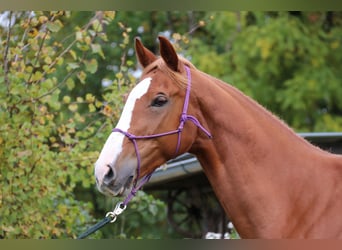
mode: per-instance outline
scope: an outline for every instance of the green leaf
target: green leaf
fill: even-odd
[[[80,67],[79,63],[71,62],[69,64],[68,62],[68,67],[71,69],[76,69]]]
[[[68,90],[73,90],[75,86],[75,83],[73,79],[72,78],[68,78],[66,82],[66,87],[67,85]]]
[[[61,29],[63,25],[62,24],[59,20],[57,20],[53,22],[50,21],[46,23],[47,28],[52,32],[57,32]]]
[[[95,54],[99,54],[103,59],[105,58],[104,53],[103,53],[101,45],[97,44],[91,44],[91,48],[93,53]]]
[[[101,22],[97,19],[95,19],[92,23],[92,25],[93,29],[97,32],[102,32],[103,30]]]
[[[43,90],[50,90],[53,86],[54,85],[52,80],[51,79],[47,79],[41,83],[41,86]]]
[[[81,71],[77,73],[77,77],[83,85],[84,83],[85,85],[85,80],[87,76],[84,71]]]
[[[59,96],[60,90],[56,89],[58,90],[56,90],[51,94],[49,100],[48,98],[48,102],[47,102],[50,107],[56,110],[59,110],[61,106],[61,103],[59,101]]]
[[[86,60],[84,63],[86,67],[86,71],[87,71],[92,74],[96,72],[98,67],[98,64],[96,59],[92,59],[90,60]]]

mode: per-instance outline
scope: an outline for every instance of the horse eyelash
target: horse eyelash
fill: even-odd
[[[165,105],[168,101],[168,98],[164,95],[160,93],[160,94],[157,95],[152,101],[150,106],[153,107],[161,107]],[[165,98],[165,101],[161,102],[160,101],[161,105],[158,104],[158,99],[161,98]]]

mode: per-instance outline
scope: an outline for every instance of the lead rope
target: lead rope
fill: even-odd
[[[83,239],[87,237],[100,229],[109,223],[114,223],[119,215],[127,208],[127,205],[130,201],[136,194],[143,185],[148,182],[152,175],[153,174],[149,174],[149,175],[144,176],[140,183],[134,187],[124,201],[122,202],[117,203],[113,211],[107,212],[104,219],[103,219],[91,227],[86,231],[78,236],[77,239]]]
[[[211,139],[212,137],[211,133],[203,127],[196,117],[187,114],[190,96],[191,86],[191,73],[189,67],[185,66],[187,77],[188,83],[181,116],[180,121],[179,127],[175,130],[163,133],[151,135],[141,136],[137,136],[129,133],[118,128],[114,128],[111,132],[117,132],[121,133],[127,137],[133,143],[137,158],[137,176],[133,184],[133,188],[124,201],[117,203],[113,211],[108,212],[103,220],[102,220],[90,228],[85,232],[79,235],[77,239],[83,239],[95,232],[107,224],[115,222],[117,218],[127,207],[127,205],[130,201],[136,194],[140,190],[143,185],[149,181],[153,173],[153,172],[143,177],[138,185],[138,179],[140,175],[140,169],[141,161],[136,139],[148,139],[165,136],[167,135],[178,134],[177,144],[176,149],[175,155],[177,154],[180,148],[181,137],[181,133],[184,127],[185,122],[189,120],[195,124],[199,128]]]

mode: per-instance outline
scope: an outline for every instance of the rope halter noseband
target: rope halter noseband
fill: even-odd
[[[141,159],[136,140],[141,139],[150,139],[170,135],[174,134],[178,134],[177,146],[176,147],[175,156],[179,152],[181,141],[181,134],[184,127],[186,121],[188,120],[192,122],[206,134],[209,138],[213,138],[211,134],[208,130],[203,127],[196,117],[187,114],[190,96],[191,86],[191,73],[189,67],[185,66],[187,77],[187,85],[186,94],[183,107],[182,113],[180,117],[180,122],[178,128],[174,130],[167,132],[157,134],[138,136],[122,130],[118,128],[114,128],[111,132],[117,132],[121,133],[127,137],[133,143],[137,159],[136,179],[135,179],[131,193],[127,197],[123,203],[123,205],[127,205],[127,204],[133,197],[136,193],[150,178],[153,174],[146,175],[142,180],[138,186],[137,180],[139,179],[140,173]]]

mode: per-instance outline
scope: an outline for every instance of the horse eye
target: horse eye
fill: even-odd
[[[158,96],[152,101],[151,106],[156,107],[161,107],[165,105],[168,101],[167,97],[160,95]]]

